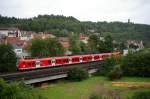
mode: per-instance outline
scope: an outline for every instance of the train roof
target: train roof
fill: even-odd
[[[42,58],[28,59],[22,59],[19,61],[39,61],[44,60],[57,59],[63,58],[76,57],[86,56],[93,55],[109,55],[113,53],[101,53],[99,54],[95,54],[81,55],[76,55],[70,56],[66,56],[52,57]]]

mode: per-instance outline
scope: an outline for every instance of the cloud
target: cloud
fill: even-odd
[[[29,17],[33,17],[38,15],[39,14],[58,14],[68,16],[73,16],[82,21],[87,21],[85,20],[94,21],[127,21],[128,18],[137,23],[145,23],[150,24],[148,11],[150,10],[150,0],[1,0],[0,7],[0,14],[3,15],[8,16],[23,17],[21,18]]]

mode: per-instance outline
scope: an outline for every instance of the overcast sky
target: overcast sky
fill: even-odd
[[[21,18],[27,18],[36,16],[39,14],[51,14],[69,16],[73,16],[79,20],[82,21],[120,21],[127,22],[127,19],[131,19],[131,21],[135,23],[139,23],[150,24],[150,0],[0,0],[0,14],[4,16],[13,16]]]

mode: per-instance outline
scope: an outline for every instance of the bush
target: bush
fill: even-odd
[[[74,81],[80,81],[88,78],[89,76],[88,72],[86,70],[79,68],[73,68],[69,70],[68,75],[68,79]]]
[[[123,71],[123,74],[126,76],[137,76],[146,77],[150,77],[150,60],[149,62],[150,58],[150,52],[149,50],[146,50],[138,52],[128,54],[128,55],[124,57],[122,62],[121,67]]]
[[[131,99],[150,99],[150,91],[137,91],[139,92],[135,92]]]
[[[89,98],[90,99],[102,99],[102,96],[95,94],[91,94]]]
[[[4,72],[15,71],[16,70],[16,66],[17,58],[15,52],[14,53],[13,49],[11,45],[1,44],[0,45],[0,72]]]
[[[120,65],[119,67],[118,65],[114,67],[113,70],[110,71],[107,76],[109,79],[110,80],[114,80],[121,79],[122,75],[122,71],[120,67]]]
[[[110,58],[109,58],[103,61],[102,66],[99,66],[98,68],[98,72],[97,70],[96,75],[100,75],[107,76],[107,75],[114,67],[116,65],[120,64],[122,58],[120,57],[112,57]]]
[[[33,88],[21,83],[13,82],[12,82],[8,84],[4,82],[4,81],[0,79],[0,99],[47,99],[41,95],[38,90]]]

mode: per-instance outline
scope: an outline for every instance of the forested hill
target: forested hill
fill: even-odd
[[[150,41],[150,25],[140,24],[129,23],[115,22],[84,22],[80,21],[73,17],[67,17],[59,15],[39,15],[39,16],[31,18],[25,19],[20,19],[12,17],[8,17],[0,16],[0,27],[17,27],[22,30],[32,31],[41,32],[51,32],[59,36],[64,36],[71,32],[80,33],[88,33],[90,29],[91,30],[94,30],[94,32],[100,33],[103,35],[108,34],[106,33],[112,34],[113,37],[117,40],[124,40],[131,39],[144,40],[148,45]]]

